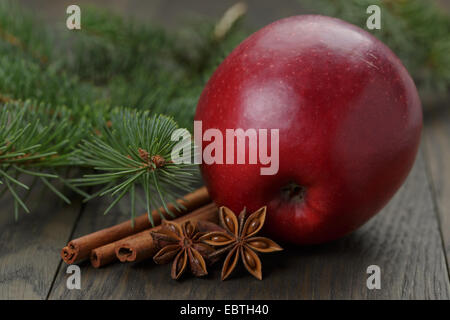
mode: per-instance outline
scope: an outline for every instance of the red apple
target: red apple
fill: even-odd
[[[395,193],[407,176],[413,164],[418,148],[422,125],[421,104],[413,81],[404,66],[388,47],[364,30],[338,19],[322,16],[306,15],[282,19],[263,28],[242,42],[220,65],[207,84],[199,100],[195,118],[202,121],[203,129],[218,128],[225,137],[225,129],[248,128],[279,129],[279,172],[274,175],[260,175],[260,168],[265,165],[245,164],[203,164],[201,168],[203,177],[213,199],[218,205],[225,205],[237,213],[245,206],[249,212],[268,205],[265,231],[275,238],[297,244],[321,243],[341,237],[360,226],[380,210]]]

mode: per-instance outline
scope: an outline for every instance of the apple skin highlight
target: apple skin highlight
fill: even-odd
[[[256,32],[240,44],[219,66],[207,84],[199,100],[195,118],[202,121],[203,129],[218,128],[225,137],[225,129],[279,129],[279,172],[274,175],[260,175],[261,164],[201,164],[201,171],[210,195],[217,205],[224,205],[239,213],[245,205],[249,213],[263,206],[268,205],[265,232],[275,239],[296,244],[316,244],[336,239],[356,229],[382,209],[402,184],[410,171],[417,153],[422,129],[422,112],[420,100],[414,83],[404,66],[388,47],[364,30],[338,19],[323,16],[305,15],[279,20]],[[286,190],[288,185],[297,185],[295,189]]]

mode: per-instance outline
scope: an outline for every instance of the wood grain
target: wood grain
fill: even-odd
[[[413,169],[405,184],[383,211],[356,232],[340,240],[325,245],[309,247],[287,247],[284,252],[264,255],[262,259],[264,281],[258,281],[244,272],[242,267],[238,269],[231,279],[223,282],[219,281],[220,267],[213,268],[206,279],[198,279],[188,276],[178,282],[170,279],[169,266],[156,266],[151,260],[133,265],[117,263],[104,269],[95,269],[86,263],[82,268],[81,290],[67,290],[65,283],[67,278],[65,265],[61,268],[49,297],[51,299],[253,299],[448,299],[450,295],[449,282],[438,224],[432,201],[429,184],[425,171],[424,160],[421,152]],[[77,229],[76,236],[90,232],[109,225],[115,220],[126,219],[112,212],[106,219],[98,213],[101,209],[93,205],[84,212]],[[366,289],[367,267],[373,264],[381,267],[382,290],[370,290]]]
[[[47,189],[43,190],[42,186],[36,186],[27,202],[32,213],[26,214],[22,212],[17,223],[14,219],[13,202],[9,196],[5,196],[0,203],[0,299],[46,299],[59,265],[60,258],[56,253],[61,249],[61,244],[69,239],[75,222],[80,212],[81,205],[79,201],[75,201],[71,206],[63,205],[62,201]]]
[[[433,194],[436,201],[436,205],[439,216],[440,224],[447,260],[447,265],[449,265],[450,257],[450,112],[447,107],[439,112],[439,114],[431,114],[426,118],[425,135],[425,152],[428,169],[432,184]]]

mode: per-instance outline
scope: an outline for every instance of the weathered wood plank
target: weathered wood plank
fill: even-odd
[[[241,270],[229,280],[223,282],[219,281],[220,270],[216,267],[207,279],[196,279],[189,276],[178,282],[170,279],[169,266],[158,266],[149,261],[134,265],[116,264],[98,270],[85,263],[81,268],[82,286],[81,290],[66,290],[66,267],[61,268],[49,299],[73,298],[82,299],[159,299],[163,298],[176,299],[332,299],[449,299],[449,286],[443,250],[422,155],[420,153],[413,170],[406,183],[383,211],[359,230],[341,240],[325,245],[310,247],[288,247],[284,252],[263,256],[263,265],[264,281],[258,281]],[[77,230],[77,236],[111,224],[115,220],[119,220],[114,212],[108,217],[101,216],[97,207],[91,205],[83,214]],[[366,289],[367,267],[373,264],[380,266],[382,275],[382,290],[370,290]]]
[[[74,224],[80,212],[81,205],[79,201],[75,201],[71,206],[63,205],[62,201],[48,190],[43,191],[41,186],[36,186],[27,202],[31,211],[29,215],[22,213],[18,222],[14,220],[13,202],[9,196],[5,196],[0,203],[0,299],[45,299],[49,292],[60,262],[59,251],[62,243],[66,242],[72,232]]]
[[[450,111],[446,108],[441,108],[438,113],[429,115],[426,119],[425,134],[425,148],[426,162],[431,178],[431,183],[435,199],[440,220],[440,225],[444,243],[448,266],[450,261]]]
[[[50,296],[51,299],[69,298],[86,299],[159,299],[163,298],[176,299],[204,299],[208,298],[237,299],[299,299],[367,299],[449,299],[449,284],[437,221],[433,206],[422,154],[420,154],[413,170],[406,183],[386,208],[362,228],[348,237],[332,243],[316,247],[300,248],[289,247],[283,252],[263,257],[264,273],[264,281],[258,281],[241,271],[230,280],[222,283],[219,279],[220,270],[214,269],[208,279],[196,279],[188,276],[179,282],[169,279],[169,266],[158,266],[149,261],[135,265],[115,264],[103,269],[95,269],[84,263],[82,270],[82,290],[66,290],[66,267],[61,268]],[[125,219],[126,215],[119,218],[117,212],[105,217],[101,216],[99,208],[91,205],[83,214],[76,233],[80,235]],[[370,290],[366,289],[367,267],[373,264],[380,266],[382,274],[382,290]]]

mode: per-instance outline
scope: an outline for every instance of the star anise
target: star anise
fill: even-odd
[[[262,267],[261,262],[256,252],[271,252],[283,250],[280,246],[270,239],[263,237],[253,237],[262,229],[266,215],[266,207],[263,207],[253,213],[245,221],[246,213],[246,209],[242,210],[239,216],[239,221],[234,213],[228,207],[220,207],[220,222],[225,231],[216,231],[210,232],[202,236],[200,240],[207,244],[214,246],[227,246],[212,253],[209,257],[214,257],[223,253],[229,251],[228,255],[226,256],[222,270],[222,280],[227,279],[237,265],[239,257],[241,257],[245,267],[249,273],[261,281],[262,277]]]
[[[199,232],[196,223],[189,221],[180,224],[170,221],[164,220],[161,229],[156,232],[151,232],[153,239],[158,247],[161,248],[157,254],[153,258],[157,264],[167,264],[173,260],[171,272],[172,279],[179,279],[186,269],[189,262],[191,273],[198,277],[207,275],[206,263],[204,258],[213,252],[213,248],[202,242],[198,239],[206,232]]]

